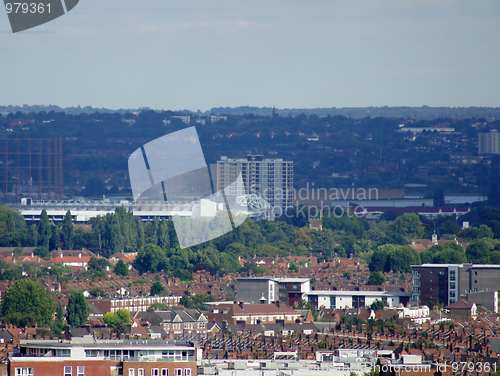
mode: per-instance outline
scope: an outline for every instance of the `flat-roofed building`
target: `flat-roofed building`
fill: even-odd
[[[220,161],[217,161],[217,192],[221,192],[233,182],[241,175],[244,183],[242,187],[233,187],[241,191],[227,192],[233,195],[242,196],[250,194],[254,194],[261,197],[269,203],[271,207],[282,210],[292,206],[293,192],[293,162],[280,159],[268,159],[263,157],[263,155],[248,155],[246,159],[233,159],[223,156]]]
[[[254,278],[250,277],[248,278],[237,278],[237,296],[238,300],[250,303],[258,303],[263,302],[269,304],[279,300],[282,305],[295,306],[304,298],[304,294],[310,291],[310,278],[282,278],[266,277]]]
[[[382,301],[390,308],[398,307],[399,303],[405,305],[411,300],[412,292],[373,291],[348,291],[326,290],[316,290],[305,294],[308,301],[312,303],[318,310],[321,306],[326,309],[355,308],[361,308],[368,307],[376,301]]]
[[[276,323],[280,320],[284,323],[294,323],[301,318],[302,313],[286,305],[282,305],[278,302],[271,304],[261,303],[263,304],[249,304],[242,302],[234,302],[230,304],[218,304],[213,306],[208,314],[208,318],[210,322],[215,322],[219,324],[226,322],[230,325],[241,323],[252,325],[255,324],[271,324]]]
[[[460,296],[467,293],[488,290],[497,290],[500,285],[500,265],[478,264],[464,263],[466,264],[432,264],[412,265],[413,275],[413,289],[412,304],[417,305],[431,305],[440,303],[446,306],[451,305],[459,300]]]
[[[495,130],[490,130],[490,133],[479,133],[478,138],[478,154],[500,154],[500,134]]]
[[[138,296],[136,297],[112,298],[88,298],[87,301],[90,304],[94,304],[102,313],[111,312],[116,312],[118,309],[125,308],[132,313],[139,312],[145,312],[152,304],[159,303],[165,304],[168,306],[174,306],[179,304],[181,296]]]
[[[74,338],[70,341],[50,340],[22,340],[19,344],[19,351],[9,358],[9,374],[19,376],[51,376],[55,375],[74,376],[110,376],[115,375],[138,376],[197,376],[197,350],[193,344],[188,342],[184,343],[169,341],[141,340],[96,340],[90,337]]]

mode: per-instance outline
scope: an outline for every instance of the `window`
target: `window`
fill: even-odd
[[[129,376],[135,376],[135,370],[134,368],[130,368],[129,371]]]
[[[477,280],[475,280],[475,284],[477,284]]]
[[[444,276],[445,272],[444,274],[444,271],[439,271],[439,275]]]
[[[191,368],[186,368],[185,371],[185,376],[191,376]]]
[[[165,368],[164,367],[161,371],[161,376],[169,376],[169,370]]]
[[[450,271],[450,281],[455,281],[456,277],[456,272],[454,271]]]
[[[64,369],[64,376],[72,376],[72,366],[65,366]]]
[[[86,357],[97,357],[98,355],[98,350],[85,350]]]
[[[159,370],[158,368],[155,368],[151,369],[151,376],[159,376]]]
[[[77,369],[77,376],[85,376],[85,367],[83,366],[78,366]]]
[[[70,349],[57,349],[56,352],[56,356],[61,357],[70,357]]]
[[[175,376],[182,376],[182,368],[176,368],[175,371]]]
[[[143,368],[139,368],[138,371],[138,376],[145,376],[145,369]]]
[[[22,368],[15,368],[15,376],[33,376],[34,374],[34,369],[30,367],[24,367]]]

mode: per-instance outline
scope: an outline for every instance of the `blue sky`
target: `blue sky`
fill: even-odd
[[[206,111],[212,107],[261,106],[291,108],[389,106],[500,106],[500,2],[496,0],[467,1],[457,0],[351,0],[347,1],[323,0],[216,0],[81,0],[72,11],[54,21],[28,31],[12,34],[5,11],[0,11],[0,66],[2,70],[0,105],[53,104],[64,107],[76,105],[113,108],[135,108],[144,106],[175,110],[185,109]]]

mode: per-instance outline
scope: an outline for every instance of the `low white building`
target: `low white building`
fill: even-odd
[[[346,291],[324,290],[315,290],[304,294],[307,300],[313,303],[318,309],[322,307],[326,309],[355,308],[361,308],[369,306],[378,300],[386,303],[389,308],[397,307],[400,303],[405,304],[410,301],[412,293],[408,292],[373,291]]]

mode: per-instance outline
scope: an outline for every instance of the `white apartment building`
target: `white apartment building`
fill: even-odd
[[[242,196],[249,194],[255,194],[261,197],[269,203],[272,208],[279,208],[283,210],[288,207],[292,207],[293,191],[293,162],[280,159],[266,159],[261,155],[248,155],[246,159],[233,159],[223,156],[220,161],[217,161],[217,192],[222,191],[238,178],[241,173],[244,184],[243,187],[234,187],[234,191],[229,192],[231,195]]]

